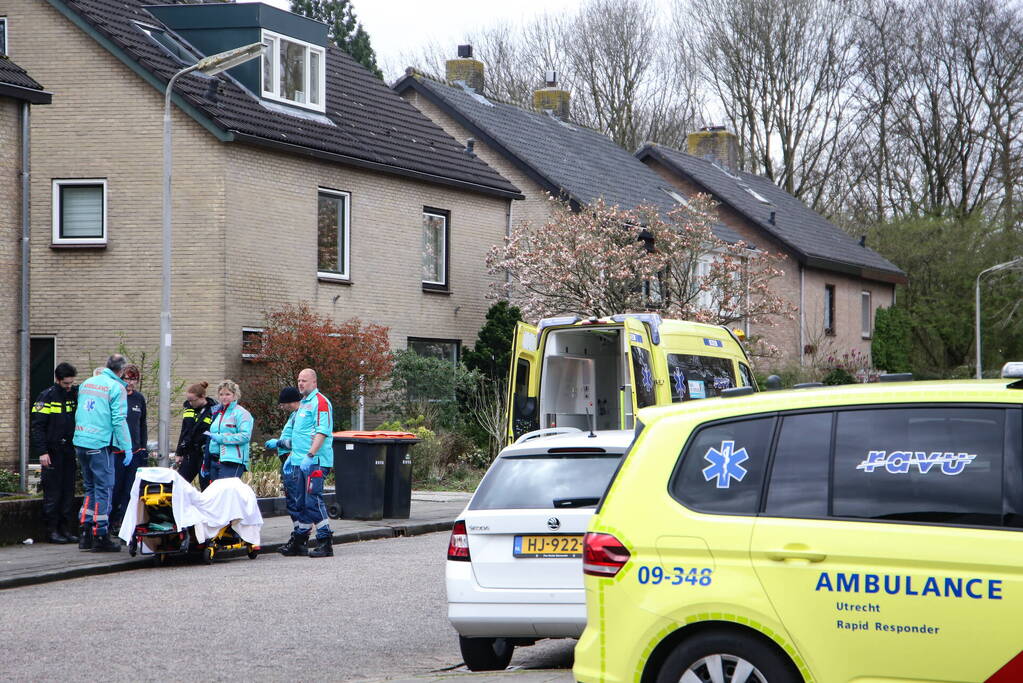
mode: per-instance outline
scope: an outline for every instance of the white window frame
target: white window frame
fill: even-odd
[[[254,360],[262,358],[262,351],[264,342],[263,338],[264,328],[254,327],[242,327],[242,347],[241,358],[247,360]],[[261,353],[246,353],[244,341],[245,339],[245,333],[257,333],[260,339]]]
[[[427,216],[444,219],[444,233],[441,241],[442,251],[438,256],[442,277],[440,281],[427,280],[424,273],[424,278],[421,284],[442,288],[447,287],[449,283],[448,262],[448,248],[450,224],[449,214],[424,209],[422,213],[423,221],[423,225],[422,229],[425,230],[425,219]]]
[[[260,85],[262,97],[289,105],[321,112],[325,112],[326,89],[325,91],[326,60],[327,56],[325,48],[290,36],[263,29],[261,33],[261,42],[272,40],[272,49],[265,49],[263,57],[260,61]],[[304,70],[304,92],[307,98],[310,92],[310,53],[317,53],[320,57],[320,67],[318,77],[318,90],[320,102],[316,104],[308,102],[297,102],[286,98],[280,94],[280,57],[279,42],[282,39],[305,47]],[[271,60],[272,70],[272,88],[268,90],[266,84],[262,82],[265,71],[264,61],[269,56]]]
[[[72,179],[53,179],[51,187],[52,199],[52,245],[81,245],[98,246],[107,244],[109,231],[108,216],[108,197],[107,178],[76,178]],[[102,189],[102,237],[74,238],[61,237],[61,187],[75,185],[100,185]]]
[[[343,268],[341,273],[317,270],[318,279],[341,281],[350,281],[351,277],[350,268],[351,248],[350,231],[351,193],[319,187],[317,191],[317,243],[319,238],[319,216],[318,212],[319,198],[321,194],[334,196],[343,200],[344,206],[344,217],[342,229],[344,234],[344,241],[345,247],[343,259],[339,259],[339,266]]]
[[[873,321],[872,310],[872,296],[870,291],[866,290],[861,290],[861,334],[863,339],[872,339],[872,325]],[[862,325],[866,321],[866,326]]]
[[[0,23],[3,27],[3,33],[2,31],[3,40],[0,44],[0,55],[9,55],[9,30],[10,26],[8,17],[4,16],[0,16]]]

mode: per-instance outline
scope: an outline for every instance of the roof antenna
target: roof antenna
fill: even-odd
[[[585,410],[589,427],[589,431],[588,438],[595,438],[594,427],[595,415],[590,412],[590,408],[588,405]]]

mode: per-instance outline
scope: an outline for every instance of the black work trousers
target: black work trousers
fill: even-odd
[[[43,519],[49,532],[61,530],[70,532],[76,530],[74,490],[77,465],[77,459],[73,446],[68,445],[58,452],[50,451],[51,466],[41,468],[41,481],[43,492]]]
[[[203,458],[202,451],[196,452],[186,452],[182,453],[182,460],[178,467],[178,474],[191,484],[196,476],[200,474]],[[209,483],[209,478],[199,477],[199,485],[201,490],[205,490]]]

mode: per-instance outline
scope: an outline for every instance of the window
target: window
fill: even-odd
[[[168,33],[163,29],[143,24],[136,23],[136,26],[163,50],[180,63],[184,65],[192,65],[198,62],[199,57],[175,38]]]
[[[8,54],[7,45],[7,17],[0,17],[0,54],[4,55]]]
[[[709,288],[704,290],[702,286],[708,282],[712,274],[713,256],[705,255],[699,257],[694,267],[694,276],[692,282],[693,294],[697,306],[701,309],[712,310],[715,306],[715,300],[717,292]]]
[[[52,244],[69,245],[105,245],[107,241],[106,222],[107,209],[106,186],[106,179],[52,180],[53,211],[52,218]]]
[[[824,294],[824,332],[828,335],[835,335],[835,286],[830,284],[826,284]]]
[[[739,362],[741,386],[747,386],[756,387],[752,371],[745,363]]]
[[[667,356],[672,402],[678,402],[719,396],[722,390],[735,387],[734,371],[731,359],[714,357],[669,353]]]
[[[408,338],[408,349],[413,351],[421,356],[436,358],[449,361],[453,365],[457,364],[459,360],[461,342],[458,340],[450,340],[415,338]]]
[[[838,413],[835,437],[832,514],[837,517],[912,521],[930,523],[1001,526],[1003,510],[1003,452],[1006,430],[1006,411],[997,408],[928,407],[872,410],[849,410]]]
[[[775,421],[773,417],[742,420],[711,425],[699,430],[690,441],[683,454],[681,465],[677,467],[670,486],[671,496],[691,509],[702,512],[732,514],[756,514],[759,509],[762,484]]]
[[[318,195],[317,252],[317,262],[318,276],[327,279],[346,280],[350,278],[349,267],[349,216],[350,194],[320,188]]]
[[[448,226],[449,212],[426,208],[423,213],[423,245],[422,260],[423,268],[422,281],[424,289],[448,290],[447,270],[448,266]]]
[[[242,358],[251,360],[260,358],[263,354],[264,349],[263,344],[263,328],[242,327]]]
[[[594,507],[605,492],[621,460],[621,454],[608,454],[588,456],[572,455],[537,454],[499,458],[487,474],[473,498],[469,509],[478,510],[509,509],[551,509],[569,507]]]
[[[831,454],[832,412],[784,416],[775,451],[764,513],[771,516],[808,517],[825,517],[828,512],[828,482]]]
[[[324,64],[326,56],[324,48],[264,30],[262,41],[265,47],[262,59],[262,93],[264,97],[298,105],[320,111],[325,111],[324,97],[325,87],[325,71]]]
[[[652,360],[650,352],[645,348],[633,345],[630,347],[633,366],[633,379],[636,385],[635,390],[638,408],[642,408],[655,405],[656,401],[654,382],[652,371]]]
[[[872,335],[872,317],[871,294],[869,291],[861,291],[861,320],[862,338],[869,339]]]

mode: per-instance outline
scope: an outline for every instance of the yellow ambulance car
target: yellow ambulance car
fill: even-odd
[[[603,318],[582,319],[574,316],[542,319],[536,327],[522,322],[517,325],[509,378],[508,434],[512,442],[522,434],[540,429],[565,428],[604,430],[632,429],[637,409],[717,396],[724,389],[755,385],[749,361],[735,333],[723,327],[676,320],[665,320],[656,314],[624,314]]]
[[[678,683],[901,682],[1023,682],[1023,380],[1005,380],[916,382],[789,390],[707,400],[690,405],[653,408],[639,413],[636,439],[598,508],[583,543],[588,625],[575,650],[574,678],[584,683],[667,682]]]

